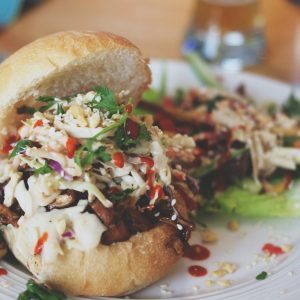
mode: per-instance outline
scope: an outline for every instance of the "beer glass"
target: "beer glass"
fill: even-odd
[[[191,46],[205,59],[211,62],[219,64],[227,69],[239,69],[247,65],[251,65],[255,64],[261,60],[265,44],[263,32],[263,22],[259,12],[259,1],[255,0],[196,0],[193,23],[186,42]]]

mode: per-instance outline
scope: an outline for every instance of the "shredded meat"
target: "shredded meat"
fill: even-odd
[[[108,226],[114,224],[115,222],[116,217],[113,209],[111,208],[107,208],[98,200],[94,200],[90,205],[91,208],[101,220],[102,221],[104,225]]]
[[[129,239],[131,235],[128,229],[123,221],[121,221],[116,224],[110,225],[108,229],[103,234],[101,238],[101,243],[107,245],[109,245],[115,242],[119,242],[128,240]]]
[[[19,218],[18,214],[17,214],[4,205],[2,204],[0,204],[0,225],[6,225],[11,224],[16,227],[18,226],[17,222]]]

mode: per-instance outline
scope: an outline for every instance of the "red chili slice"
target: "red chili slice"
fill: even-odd
[[[38,120],[34,123],[33,128],[34,128],[38,127],[43,126],[43,121],[44,120],[40,119]]]
[[[113,158],[114,164],[119,168],[123,168],[124,166],[124,158],[122,153],[120,152],[116,152],[115,154],[114,152]]]
[[[157,195],[157,199],[161,199],[164,195],[163,189],[161,185],[158,184],[156,185],[152,188],[151,188],[149,196],[151,200],[155,198],[156,194]]]
[[[69,158],[73,158],[76,150],[77,144],[77,143],[76,139],[72,138],[73,137],[68,137],[67,144],[66,142],[67,155]]]
[[[154,162],[152,158],[148,157],[140,157],[141,163],[146,164],[147,164],[148,167],[151,168],[154,166]]]
[[[45,243],[48,239],[48,233],[46,232],[44,232],[42,236],[39,238],[35,247],[34,254],[36,255],[40,255],[43,249],[43,247]]]
[[[149,187],[153,187],[154,183],[154,179],[155,171],[152,169],[148,169],[147,174],[147,183]]]

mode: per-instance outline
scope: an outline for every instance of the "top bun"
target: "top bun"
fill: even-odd
[[[86,91],[98,85],[106,86],[116,93],[126,90],[136,103],[151,81],[151,74],[147,64],[148,60],[143,57],[139,49],[126,39],[110,33],[100,32],[84,32],[68,31],[50,35],[37,40],[20,49],[3,62],[0,66],[0,129],[0,144],[10,127],[16,127],[19,118],[16,112],[17,108],[25,104],[32,106],[36,106],[35,98],[42,95],[52,95],[60,97]]]

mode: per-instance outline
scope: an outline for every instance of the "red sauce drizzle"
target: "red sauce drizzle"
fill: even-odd
[[[262,251],[267,253],[271,255],[280,255],[284,253],[284,252],[281,247],[274,245],[270,243],[266,243],[262,248]]]
[[[208,272],[207,269],[201,266],[197,265],[193,265],[188,268],[188,271],[190,275],[195,277],[199,277],[207,275]]]
[[[135,139],[139,136],[140,127],[138,123],[130,119],[127,119],[126,123],[125,128],[126,133],[130,138]]]
[[[201,245],[197,244],[189,246],[188,245],[185,249],[184,253],[184,257],[188,258],[192,260],[205,260],[209,258],[210,256],[210,251],[205,247]]]
[[[3,276],[8,274],[7,270],[3,268],[0,268],[0,276]]]

